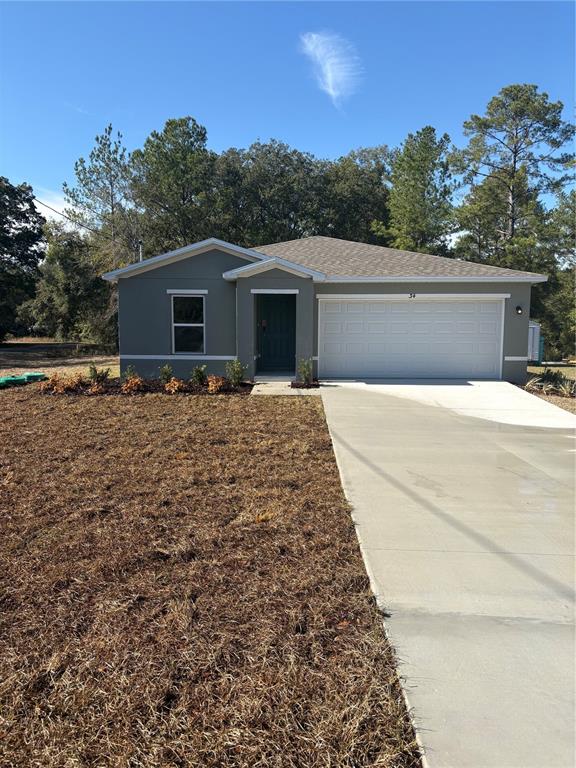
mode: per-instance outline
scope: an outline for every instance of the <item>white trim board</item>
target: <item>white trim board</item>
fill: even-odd
[[[460,300],[469,300],[473,301],[482,300],[501,300],[510,298],[511,294],[507,293],[499,294],[494,293],[482,294],[470,293],[466,294],[444,293],[440,294],[424,293],[396,293],[394,294],[317,294],[316,299],[323,301],[338,300],[354,301],[352,300],[364,301],[368,300],[375,301],[415,301],[420,300],[425,301],[434,300],[445,301]]]
[[[176,353],[178,354],[161,355],[163,354],[155,355],[123,354],[120,355],[120,360],[126,359],[147,360],[203,360],[214,361],[221,360],[225,361],[238,359],[236,355],[210,355],[196,354],[192,355],[186,354],[182,354]]]
[[[103,274],[101,278],[113,282],[122,277],[129,277],[136,274],[140,274],[154,269],[198,254],[212,249],[216,249],[231,253],[251,262],[257,262],[267,260],[267,256],[252,249],[248,249],[216,238],[209,238],[157,256]]]
[[[276,295],[274,294],[283,295],[292,295],[299,294],[299,289],[251,289],[251,294],[255,294],[260,295],[265,294]]]
[[[266,259],[257,263],[248,264],[238,268],[224,272],[221,276],[228,281],[233,281],[243,277],[250,277],[274,269],[278,269],[302,278],[312,278],[316,280],[324,281],[325,274],[278,257],[266,257]]]
[[[166,289],[166,294],[177,295],[204,295],[208,294],[208,289]]]
[[[506,356],[505,355],[504,360],[508,362],[527,362],[529,358],[527,357],[529,356]]]
[[[485,276],[430,276],[328,276],[323,280],[317,281],[329,284],[344,283],[515,283],[517,282],[530,284],[544,282],[548,280],[547,276],[534,273],[531,277],[517,276],[493,276],[489,277]]]

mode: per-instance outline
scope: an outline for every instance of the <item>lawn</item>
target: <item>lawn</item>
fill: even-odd
[[[37,385],[0,392],[0,495],[2,552],[0,634],[0,765],[42,768],[57,766],[297,768],[380,766],[414,768],[419,765],[416,746],[381,621],[370,592],[353,527],[342,491],[320,400],[313,398],[274,398],[144,395],[120,398],[40,395]]]
[[[53,373],[68,374],[86,373],[91,362],[100,367],[110,368],[110,376],[115,377],[119,376],[119,361],[117,356],[79,356],[73,348],[67,349],[57,344],[22,343],[18,345],[14,343],[7,343],[0,346],[0,376],[18,374],[33,371],[40,371],[49,375]]]

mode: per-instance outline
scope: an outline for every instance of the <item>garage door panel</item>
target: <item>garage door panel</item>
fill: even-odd
[[[408,300],[373,301],[320,301],[319,308],[320,337],[319,342],[319,367],[321,377],[367,377],[498,378],[500,374],[502,300],[489,301],[467,300],[412,301]]]

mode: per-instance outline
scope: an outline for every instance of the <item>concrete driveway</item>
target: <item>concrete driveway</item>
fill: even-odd
[[[386,611],[386,629],[399,657],[404,688],[429,765],[440,768],[571,768],[575,763],[574,734],[574,471],[576,455],[576,417],[505,382],[436,382],[340,383],[322,387],[322,396],[345,492],[351,504],[365,561],[379,605]]]

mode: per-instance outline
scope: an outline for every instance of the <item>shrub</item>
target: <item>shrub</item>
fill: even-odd
[[[106,391],[104,384],[97,382],[93,382],[87,390],[86,393],[89,395],[103,395]]]
[[[107,383],[110,375],[110,368],[104,368],[98,369],[94,363],[90,363],[89,367],[88,380],[94,384],[103,385]]]
[[[230,383],[231,386],[235,388],[239,387],[242,383],[246,374],[247,366],[243,365],[240,360],[236,359],[237,360],[228,361],[225,367],[226,377]]]
[[[171,365],[165,364],[159,368],[159,376],[160,382],[164,385],[168,383],[173,377],[173,369]]]
[[[173,394],[186,391],[187,387],[185,381],[182,380],[175,377],[172,377],[169,381],[164,384],[164,389],[168,394]]]
[[[300,381],[308,385],[312,384],[313,380],[313,364],[312,360],[308,358],[309,359],[301,359],[298,364],[298,368],[297,370]]]
[[[206,374],[207,366],[205,365],[197,365],[192,371],[190,380],[192,384],[197,387],[202,387],[206,385],[207,377],[207,372]]]
[[[556,394],[566,397],[576,397],[576,381],[569,378],[560,371],[554,371],[546,368],[543,373],[530,379],[525,386],[525,390],[532,391],[541,392],[545,394]]]
[[[120,390],[124,394],[133,394],[138,392],[142,392],[146,390],[146,384],[145,380],[138,375],[135,374],[130,376],[126,375],[125,379],[122,384]]]
[[[121,378],[125,380],[130,378],[139,377],[139,375],[133,365],[129,365],[122,376],[123,377]]]
[[[216,394],[224,391],[227,385],[227,381],[224,377],[215,375],[209,375],[207,378],[208,388],[208,392],[212,394]]]
[[[70,394],[83,391],[86,387],[88,382],[82,374],[78,373],[67,377],[58,377],[57,381],[54,384],[52,391],[57,394]]]
[[[59,385],[61,377],[58,373],[54,373],[49,376],[47,380],[43,381],[40,386],[40,391],[44,393],[52,393],[55,391],[55,387]]]

